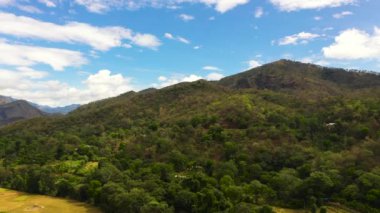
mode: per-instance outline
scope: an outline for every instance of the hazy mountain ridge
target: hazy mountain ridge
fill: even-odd
[[[61,114],[65,115],[79,108],[82,105],[77,104],[73,104],[61,107],[53,107],[45,105],[41,105],[33,103],[31,103],[31,104],[39,109],[44,112],[51,114]]]
[[[20,100],[22,101],[12,101],[8,103],[0,105],[0,126],[23,120],[42,116],[46,115],[46,114],[42,112],[28,103],[28,102],[24,101]]]

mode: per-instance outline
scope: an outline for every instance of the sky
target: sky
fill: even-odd
[[[97,100],[115,96],[131,90],[138,91],[151,87],[160,88],[182,82],[188,82],[201,79],[216,80],[283,58],[326,66],[375,71],[380,71],[380,0],[374,0],[0,0],[0,94],[20,99],[25,99],[42,105],[61,106],[72,104],[84,104]]]

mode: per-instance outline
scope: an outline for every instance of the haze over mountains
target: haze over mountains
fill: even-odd
[[[0,105],[0,126],[12,123],[18,121],[42,116],[47,115],[31,105],[28,102],[20,100],[22,101],[15,100],[17,101],[13,101],[3,104]]]
[[[0,158],[4,164],[0,166],[0,186],[30,192],[70,198],[88,202],[108,212],[267,212],[268,205],[299,209],[315,209],[338,202],[361,212],[378,212],[380,195],[380,167],[380,75],[375,73],[349,71],[286,60],[281,60],[216,81],[201,80],[173,85],[162,89],[149,89],[139,92],[128,92],[117,97],[97,101],[83,106],[64,116],[48,116],[30,119],[0,128]]]
[[[14,122],[42,116],[49,116],[55,114],[62,114],[64,115],[78,108],[80,105],[75,104],[63,107],[56,107],[44,106],[23,100],[18,100],[11,97],[3,96],[0,95],[0,126],[12,123]]]

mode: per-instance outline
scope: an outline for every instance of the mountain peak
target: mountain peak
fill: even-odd
[[[3,125],[11,123],[16,121],[28,119],[36,117],[39,117],[44,115],[44,113],[39,110],[31,105],[26,101],[22,100],[17,100],[6,104],[0,105],[0,126]]]
[[[356,89],[374,87],[380,86],[380,75],[368,72],[350,71],[345,70],[345,69],[325,67],[313,64],[294,61],[286,59],[282,59],[277,61],[260,66],[241,73],[224,78],[218,83],[224,86],[235,89],[244,89],[251,88],[276,90],[291,89],[320,89],[321,87],[335,90],[342,87]]]

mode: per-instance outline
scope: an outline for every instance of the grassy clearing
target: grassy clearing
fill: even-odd
[[[0,188],[0,212],[19,213],[29,212],[38,213],[52,213],[50,212],[59,213],[101,213],[100,210],[87,204],[78,202],[71,200],[38,195],[33,195],[5,189]]]
[[[293,209],[289,209],[274,207],[274,211],[277,213],[308,213],[311,211],[301,210]],[[327,206],[327,212],[330,213],[352,213],[352,211],[348,211],[340,208],[339,207]]]

